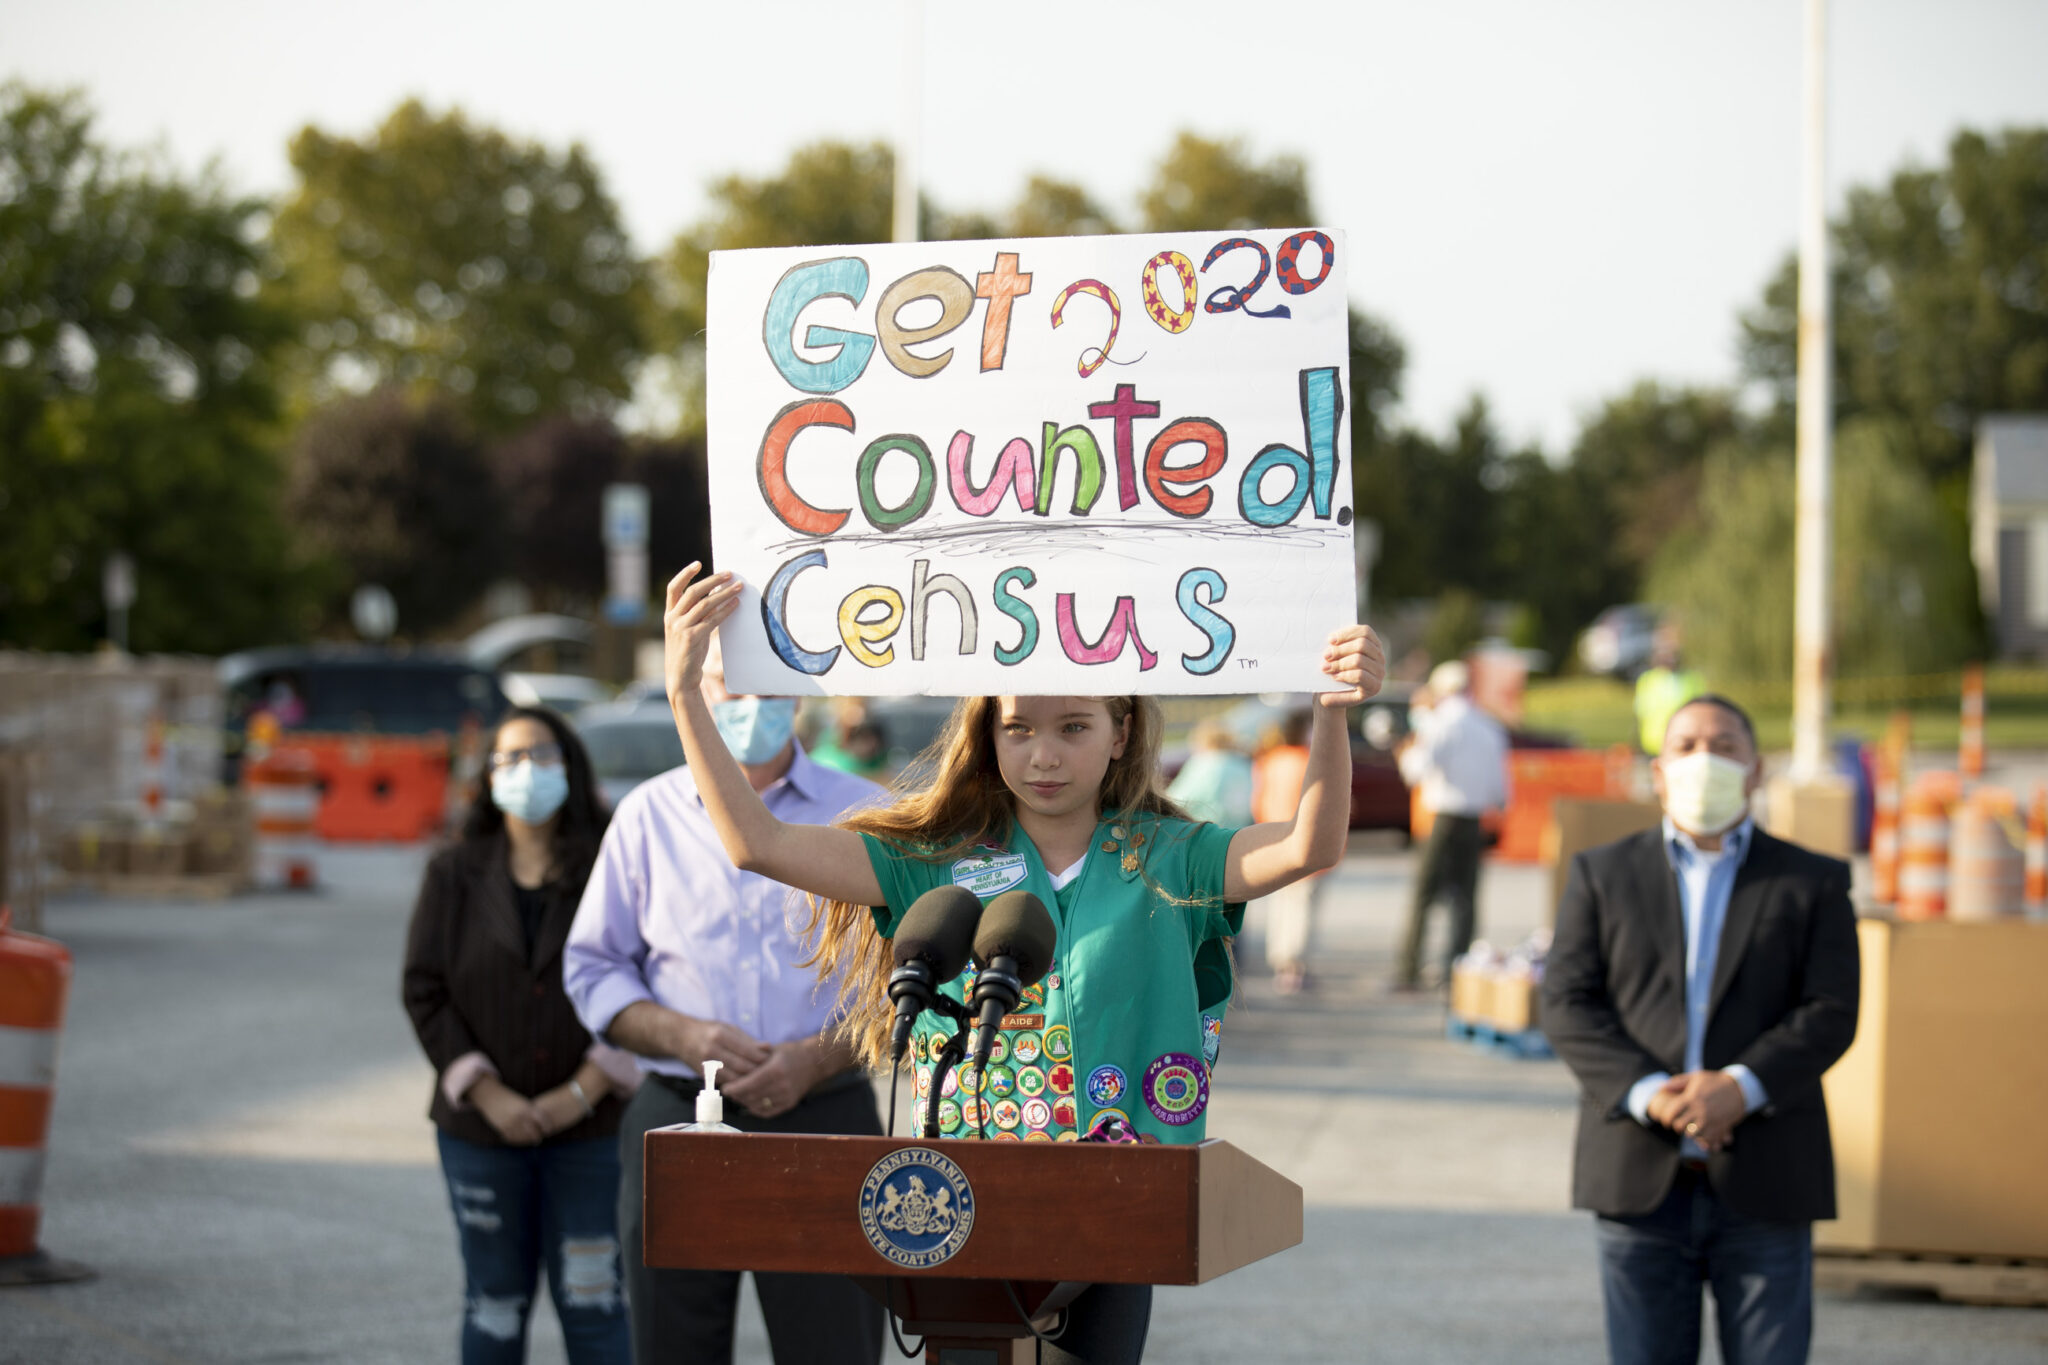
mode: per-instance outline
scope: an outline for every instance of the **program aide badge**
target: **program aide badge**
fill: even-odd
[[[876,1252],[895,1265],[911,1269],[927,1268],[947,1261],[963,1247],[971,1232],[974,1218],[973,1192],[959,1165],[934,1150],[914,1147],[896,1150],[874,1164],[860,1188],[859,1216],[862,1229]]]

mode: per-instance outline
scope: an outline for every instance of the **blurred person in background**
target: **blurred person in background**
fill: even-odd
[[[1807,1359],[1812,1319],[1811,1222],[1836,1214],[1834,1170],[1822,1075],[1849,1047],[1857,1026],[1861,965],[1848,866],[1756,830],[1748,807],[1762,771],[1750,717],[1725,698],[1702,695],[1672,716],[1652,777],[1664,814],[1661,826],[1575,856],[1562,898],[1542,989],[1542,1026],[1581,1087],[1572,1203],[1595,1213],[1610,1359],[1620,1365],[1697,1362],[1701,1348],[1702,1287],[1712,1287],[1722,1360],[1740,1365],[1794,1365]]]
[[[1216,720],[1205,720],[1196,726],[1190,736],[1191,753],[1166,792],[1197,821],[1206,821],[1229,828],[1240,828],[1253,822],[1251,812],[1253,781],[1252,760],[1237,748],[1228,730]]]
[[[1309,764],[1310,711],[1295,711],[1266,736],[1252,762],[1251,817],[1254,824],[1293,820],[1302,795]],[[1297,994],[1307,986],[1306,957],[1312,933],[1318,894],[1325,872],[1299,879],[1260,901],[1265,921],[1266,958],[1280,994]]]
[[[847,1042],[836,1036],[838,982],[822,978],[790,917],[801,898],[780,882],[735,868],[719,840],[690,767],[678,767],[639,785],[620,801],[568,940],[564,980],[579,1015],[592,1032],[635,1054],[644,1080],[623,1117],[618,1147],[623,1167],[618,1219],[627,1247],[625,1264],[634,1358],[641,1365],[730,1365],[741,1272],[652,1268],[643,1259],[643,1136],[649,1129],[692,1122],[706,1059],[720,1060],[726,1123],[748,1132],[879,1135],[883,1130],[874,1095]],[[713,636],[701,686],[721,738],[768,809],[789,823],[825,824],[880,795],[874,783],[815,763],[795,738],[796,702],[790,697],[734,696],[725,690],[721,649]],[[880,1306],[846,1277],[756,1272],[754,1286],[777,1365],[877,1365],[884,1324]]]
[[[812,760],[829,768],[879,781],[888,767],[887,735],[882,726],[870,717],[862,698],[840,698],[834,703],[831,720],[810,752]]]
[[[1397,754],[1402,777],[1411,788],[1420,788],[1420,803],[1433,819],[1419,863],[1408,924],[1400,951],[1393,985],[1400,990],[1423,989],[1421,958],[1429,911],[1440,898],[1447,903],[1450,916],[1449,940],[1437,984],[1449,979],[1450,963],[1469,948],[1475,934],[1477,889],[1484,844],[1482,815],[1505,808],[1509,796],[1507,735],[1500,723],[1470,700],[1470,668],[1454,659],[1438,665],[1412,701],[1413,733]]]
[[[1669,720],[1680,707],[1706,691],[1704,679],[1698,672],[1682,667],[1679,635],[1676,626],[1668,623],[1659,627],[1654,637],[1650,665],[1636,680],[1634,698],[1638,742],[1642,752],[1654,759],[1658,755]]]
[[[562,986],[561,952],[606,826],[587,754],[565,722],[547,709],[514,707],[501,719],[488,756],[489,782],[478,790],[457,840],[434,856],[427,869],[411,921],[402,982],[402,1000],[437,1078],[431,1106],[465,1269],[467,1307],[460,1336],[463,1365],[517,1365],[523,1361],[533,1292],[543,1265],[571,1365],[626,1365],[629,1346],[615,1211],[620,1173],[616,1137],[623,1105],[619,1095],[636,1081],[631,1060],[596,1042],[578,1021]]]

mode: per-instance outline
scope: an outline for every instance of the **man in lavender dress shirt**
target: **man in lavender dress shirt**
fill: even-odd
[[[564,983],[579,1017],[592,1034],[636,1054],[644,1080],[621,1121],[620,1224],[635,1361],[730,1363],[739,1273],[646,1268],[642,1261],[642,1135],[651,1128],[692,1121],[704,1060],[719,1059],[727,1122],[746,1131],[877,1134],[882,1131],[871,1088],[848,1047],[834,1037],[836,984],[801,966],[802,900],[788,886],[734,868],[718,841],[688,768],[677,768],[638,786],[619,802],[565,948]],[[703,686],[726,741],[769,809],[785,821],[825,824],[879,795],[874,783],[814,764],[792,738],[793,701],[727,694],[715,644]],[[879,1305],[842,1277],[756,1273],[755,1286],[777,1364],[876,1365],[883,1323]]]

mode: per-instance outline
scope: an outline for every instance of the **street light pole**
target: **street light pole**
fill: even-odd
[[[1831,655],[1830,591],[1832,547],[1831,338],[1825,181],[1826,91],[1826,0],[1807,0],[1804,60],[1804,147],[1797,308],[1795,592],[1793,706],[1793,778],[1796,783],[1813,783],[1825,774]]]

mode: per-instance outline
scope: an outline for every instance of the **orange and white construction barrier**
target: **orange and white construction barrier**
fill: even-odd
[[[1897,912],[1902,919],[1934,919],[1946,915],[1950,874],[1950,806],[1942,793],[1917,783],[1906,795],[1902,810],[1900,863],[1897,892]]]
[[[1873,900],[1880,905],[1892,905],[1897,901],[1900,864],[1900,771],[1889,753],[1881,750],[1875,757],[1874,770],[1873,815],[1870,844]]]
[[[152,712],[146,722],[140,803],[145,817],[153,821],[161,814],[164,797],[165,773],[165,727],[161,712]]]
[[[1957,808],[1952,819],[1950,883],[1946,917],[1955,920],[1987,920],[2024,913],[2024,873],[2014,799],[2003,789],[1981,788]]]
[[[260,889],[311,889],[317,882],[317,857],[320,843],[316,830],[320,799],[317,768],[312,756],[296,749],[278,748],[244,770],[249,789],[255,826],[254,881]]]
[[[1983,668],[1979,664],[1964,668],[1962,680],[1961,723],[1959,746],[1959,770],[1964,777],[1973,779],[1982,776],[1985,765],[1985,720],[1986,712]]]
[[[54,940],[12,931],[10,912],[0,907],[0,1286],[84,1278],[93,1272],[82,1266],[50,1257],[39,1248],[40,1202],[55,1077],[58,1038],[71,971],[71,954]]]
[[[2025,865],[2025,898],[2029,906],[2039,909],[2048,899],[2048,786],[2036,784],[2029,804],[2025,835],[2024,861]]]

